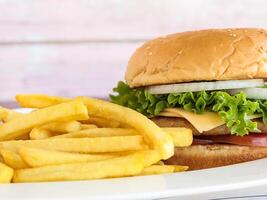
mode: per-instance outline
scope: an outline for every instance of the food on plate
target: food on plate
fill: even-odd
[[[166,159],[170,157],[174,154],[173,142],[171,136],[166,133],[162,130],[154,123],[146,118],[145,116],[128,108],[124,108],[121,106],[105,101],[99,99],[95,99],[84,97],[80,97],[76,98],[83,101],[88,108],[89,115],[106,118],[112,120],[116,120],[128,126],[133,127],[143,135],[145,140],[151,147],[159,152],[162,158],[162,159]]]
[[[17,95],[17,99],[21,105],[33,108],[22,113],[4,108],[0,108],[0,154],[1,160],[4,164],[0,165],[0,182],[31,182],[75,180],[83,180],[141,175],[148,174],[149,167],[153,165],[162,165],[162,160],[172,157],[175,145],[181,147],[191,146],[193,138],[192,130],[184,128],[160,128],[149,119],[136,111],[108,102],[101,100],[84,97],[78,97],[73,99],[61,97],[34,94],[32,95]],[[150,174],[155,174],[166,173],[168,168],[170,173],[187,170],[187,166],[171,166],[165,165],[159,169],[155,168],[150,169]],[[3,173],[1,173],[3,167]]]
[[[172,137],[174,144],[175,147],[186,147],[191,145],[193,141],[192,130],[188,129],[189,128],[177,127],[173,127],[169,128],[161,128],[166,132]]]
[[[144,168],[144,169],[140,175],[145,175],[156,174],[160,174],[176,172],[183,171],[187,170],[188,168],[187,166],[171,165],[152,165],[146,168]]]
[[[12,179],[14,172],[14,170],[8,166],[2,163],[0,163],[0,184],[3,183],[10,183]]]
[[[73,153],[57,151],[34,148],[22,147],[18,149],[19,153],[19,154],[27,164],[28,166],[33,167],[38,167],[50,165],[55,165],[72,163],[83,162],[95,161],[104,160],[116,157],[116,155],[114,154],[91,154]]]
[[[83,122],[83,123],[88,124],[93,124],[99,127],[104,127],[117,128],[121,126],[121,123],[116,120],[104,119],[106,118],[98,117],[90,117],[90,118],[84,121]]]
[[[33,128],[30,133],[29,135],[31,139],[43,139],[51,137],[59,134],[60,133],[65,133],[77,131],[82,130],[81,123],[77,121],[64,121],[62,122],[56,122],[41,126],[42,127]]]
[[[96,125],[92,124],[81,124],[81,130],[85,130],[90,129],[98,128]]]
[[[143,150],[148,148],[143,139],[142,135],[136,135],[134,136],[126,136],[106,137],[84,138],[61,138],[37,140],[26,140],[8,141],[4,141],[0,142],[0,148],[12,150],[16,150],[21,146],[37,148],[43,148],[51,150],[82,153],[96,153],[111,152],[128,151]]]
[[[16,153],[16,151],[14,151],[6,149],[1,149],[0,152],[1,156],[2,156],[4,161],[6,164],[14,169],[21,169],[28,168],[28,166],[22,158],[21,158],[20,154]]]
[[[4,108],[0,106],[0,121],[6,122],[12,119],[22,115],[22,114],[6,108]]]
[[[56,121],[79,120],[83,120],[88,119],[88,112],[86,107],[81,101],[77,100],[72,101],[68,102],[44,108],[44,109],[37,110],[26,115],[16,118],[5,123],[0,126],[0,141],[11,139],[14,139],[30,131],[32,128]]]
[[[42,127],[50,131],[57,133],[61,133],[70,132],[79,131],[81,128],[81,123],[77,121],[65,121],[61,122],[56,122],[48,124]]]
[[[58,135],[51,137],[50,138],[50,139],[59,138],[73,138],[94,137],[101,137],[118,136],[122,136],[139,135],[138,131],[134,129],[128,128],[97,128],[99,129],[95,129],[83,130],[81,131]],[[163,131],[169,134],[172,138],[175,147],[184,147],[189,146],[191,145],[193,141],[192,132],[191,130],[186,128],[177,127],[175,128],[162,128]]]
[[[43,139],[48,138],[54,136],[53,132],[50,131],[44,128],[38,127],[34,128],[33,128],[29,134],[30,139]]]
[[[126,83],[120,81],[110,97],[112,102],[135,110],[145,115],[161,127],[184,127],[192,130],[194,137],[193,146],[183,148],[177,147],[174,156],[165,162],[169,164],[188,165],[190,169],[200,169],[228,165],[267,157],[267,147],[266,142],[256,142],[260,139],[266,141],[267,125],[267,89],[263,80],[267,78],[267,61],[266,57],[267,47],[267,31],[262,29],[243,28],[239,29],[214,29],[186,32],[169,35],[149,41],[135,51],[129,61],[125,76]]]
[[[71,100],[68,98],[55,96],[51,96],[40,94],[18,94],[20,95],[16,95],[16,100],[18,104],[22,107],[27,108],[42,108],[61,103]]]
[[[141,153],[135,153],[128,155],[110,159],[92,162],[86,162],[70,164],[55,165],[33,168],[24,169],[16,170],[14,176],[13,180],[15,183],[20,182],[38,182],[51,181],[74,180],[86,180],[104,178],[120,177],[137,175],[141,173],[144,168],[144,155]]]

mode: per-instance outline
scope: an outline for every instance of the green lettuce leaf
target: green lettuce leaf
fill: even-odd
[[[260,132],[257,127],[257,123],[249,119],[248,116],[255,114],[262,114],[264,123],[267,123],[267,101],[259,100],[251,100],[247,99],[245,93],[242,92],[235,95],[231,95],[224,91],[213,91],[209,92],[205,91],[197,92],[177,93],[158,95],[151,94],[142,88],[131,88],[123,82],[119,82],[116,88],[112,89],[117,95],[110,95],[111,102],[131,108],[149,117],[156,116],[166,108],[173,108],[177,107],[200,114],[207,110],[218,113],[226,123],[227,127],[231,130],[231,133],[241,136],[247,135],[250,132]]]

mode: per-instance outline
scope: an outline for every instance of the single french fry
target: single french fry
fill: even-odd
[[[133,129],[115,128],[96,128],[94,129],[88,129],[76,132],[69,133],[55,136],[50,138],[50,139],[59,138],[75,138],[92,137],[102,137],[121,136],[127,136],[138,135],[138,133]]]
[[[16,95],[16,100],[18,104],[22,107],[29,108],[43,108],[54,105],[59,104],[70,100],[72,99],[61,97],[55,96],[51,96],[39,94],[18,94],[20,95]]]
[[[21,169],[28,168],[28,166],[21,157],[20,155],[13,151],[6,149],[1,149],[0,152],[2,156],[4,161],[6,164],[14,169]]]
[[[140,135],[140,134],[137,130],[129,128],[99,128],[97,129],[85,130],[59,135],[57,135],[53,137],[51,137],[51,139],[56,138],[73,138],[92,137],[98,137],[119,136],[125,136],[136,135]],[[182,128],[178,127],[180,128],[162,128],[162,131],[163,130],[171,136],[174,142],[176,148],[177,147],[186,147],[191,145],[193,140],[192,131],[186,128]]]
[[[172,165],[154,165],[147,167],[142,171],[140,175],[144,175],[159,174],[169,173],[178,172],[182,172],[188,170],[188,166]]]
[[[51,137],[56,135],[54,134],[50,131],[44,128],[40,127],[36,128],[38,127],[34,128],[31,131],[29,135],[30,137],[30,139],[35,140],[50,138]]]
[[[116,128],[120,127],[120,122],[119,122],[116,120],[112,120],[104,118],[98,117],[91,117],[90,115],[90,118],[84,121],[81,122],[88,124],[93,124],[99,127],[104,128]]]
[[[180,172],[188,170],[190,168],[188,166],[176,165],[171,165],[174,166],[174,172]]]
[[[66,122],[62,121],[64,122],[56,122],[48,124],[43,126],[42,128],[46,128],[45,129],[55,133],[64,133],[78,131],[81,129],[81,123],[77,121],[64,121]]]
[[[157,151],[153,150],[143,150],[145,151],[141,151],[144,155],[144,166],[147,167],[148,167],[160,161],[161,158],[159,153]]]
[[[117,157],[117,155],[107,154],[88,154],[72,153],[56,151],[40,149],[34,148],[22,147],[18,150],[19,154],[27,164],[32,167],[38,167],[50,165],[55,165],[73,163],[86,162],[104,160],[112,158]]]
[[[41,109],[35,111],[12,120],[0,125],[0,141],[6,140],[13,139],[22,135],[30,131],[32,128],[46,124],[56,121],[79,120],[88,119],[88,113],[86,108],[82,102],[75,100],[77,101],[72,101]]]
[[[190,146],[192,144],[193,140],[192,130],[187,128],[177,127],[173,128],[171,127],[169,128],[163,128],[163,130],[169,134],[172,138],[174,142],[175,147],[183,147]]]
[[[81,100],[87,105],[88,111],[90,116],[93,116],[105,118],[112,120],[116,120],[120,122],[136,129],[143,135],[148,144],[152,145],[152,148],[158,151],[163,159],[167,159],[171,157],[174,153],[174,146],[173,141],[170,135],[165,132],[159,127],[145,116],[140,113],[129,108],[124,107],[108,102],[102,100],[89,98],[85,97],[76,98]]]
[[[45,149],[50,150],[55,150],[68,152],[87,153],[98,153],[111,152],[128,151],[143,150],[147,149],[147,145],[145,144],[142,136],[118,136],[114,137],[108,137],[86,138],[57,138],[53,139],[35,140],[26,140],[10,141],[6,141],[0,142],[0,148],[10,149],[11,150],[16,151],[19,146],[20,146]]]
[[[81,124],[81,130],[85,130],[90,129],[98,128],[96,125],[92,124]]]
[[[69,164],[49,166],[28,169],[16,170],[13,180],[15,182],[33,182],[56,181],[84,180],[107,178],[130,176],[139,174],[143,171],[144,165],[144,157],[142,153],[135,153],[133,154],[119,157],[106,160],[93,162],[83,163]]]
[[[3,120],[1,121],[6,122],[11,120],[15,118],[24,115],[21,113],[19,113],[10,109],[5,108],[0,106],[0,121]]]
[[[6,165],[2,163],[0,163],[0,183],[10,183],[14,174],[14,170]]]
[[[141,175],[145,175],[160,174],[169,173],[173,173],[175,169],[175,167],[171,165],[154,165],[144,168],[144,170],[139,174]]]

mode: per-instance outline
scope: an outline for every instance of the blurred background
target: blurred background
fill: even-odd
[[[229,1],[223,0],[131,0],[127,1],[117,0],[62,0],[58,1],[50,0],[0,0],[0,104],[4,105],[13,100],[16,93],[45,93],[53,95],[73,96],[78,95],[85,95],[101,97],[105,97],[116,84],[116,82],[123,79],[128,59],[135,49],[146,40],[165,34],[196,29],[231,27],[258,27],[267,28],[267,0],[233,0]]]

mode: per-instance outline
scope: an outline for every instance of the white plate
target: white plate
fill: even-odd
[[[180,197],[183,199],[190,196],[222,191],[226,192],[232,190],[242,189],[264,185],[267,185],[267,172],[266,168],[267,164],[267,159],[262,159],[260,160],[224,167],[196,171],[162,175],[156,175],[135,177],[84,181],[67,182],[35,183],[0,185],[0,195],[1,199],[18,200],[54,199],[75,200],[86,200],[84,199],[97,200],[110,199],[123,200],[154,199],[172,197]]]
[[[86,200],[84,199],[97,200],[109,199],[124,200],[153,199],[179,197],[182,199],[188,198],[194,195],[198,195],[224,191],[225,192],[241,189],[263,186],[267,186],[267,158],[255,161],[239,164],[224,167],[172,174],[143,176],[134,177],[86,181],[64,182],[42,183],[8,184],[0,186],[0,195],[1,199],[18,200],[54,199],[75,200]]]

